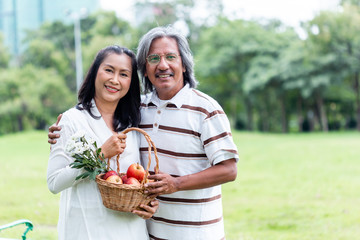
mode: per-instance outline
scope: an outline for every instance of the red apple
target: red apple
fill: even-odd
[[[118,184],[122,184],[123,183],[122,180],[119,175],[112,175],[108,177],[105,181]]]
[[[123,183],[125,183],[127,179],[127,175],[125,174],[121,176],[121,180],[122,178]]]
[[[103,179],[105,180],[109,177],[113,175],[118,175],[117,172],[112,170],[113,171],[109,171],[107,172],[103,175]]]
[[[134,163],[130,165],[127,171],[127,176],[128,178],[133,177],[137,179],[140,183],[143,180],[146,172],[142,166],[138,163]]]
[[[125,184],[134,185],[140,185],[140,183],[136,178],[132,177],[128,177],[126,180],[126,182],[124,182]]]

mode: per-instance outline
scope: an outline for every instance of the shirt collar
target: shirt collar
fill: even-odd
[[[91,101],[91,110],[94,116],[98,116],[102,117],[101,114],[98,109],[95,102],[94,97]]]
[[[177,108],[179,108],[183,105],[185,100],[186,100],[190,87],[187,83],[174,97],[168,100],[165,100],[166,104],[172,104],[176,105]],[[149,97],[145,98],[144,102],[145,104],[149,104],[151,103],[159,107],[160,105],[161,100],[159,99],[157,94],[156,91],[153,91],[150,95]]]

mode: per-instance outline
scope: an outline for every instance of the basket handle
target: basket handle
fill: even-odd
[[[145,176],[141,183],[141,184],[145,184],[144,183],[147,178],[149,174],[149,170],[151,162],[151,152],[152,148],[153,148],[155,159],[156,160],[155,173],[156,175],[159,171],[159,162],[157,154],[157,150],[154,143],[153,142],[148,134],[143,130],[139,128],[133,127],[132,127],[124,130],[123,133],[125,134],[131,131],[137,131],[143,134],[148,143],[148,159],[149,159],[146,170]]]

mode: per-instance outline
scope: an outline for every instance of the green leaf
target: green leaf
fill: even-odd
[[[77,169],[84,169],[86,172],[79,175],[76,179],[83,179],[88,177],[91,179],[95,180],[96,176],[97,175],[101,173],[106,172],[107,168],[106,162],[101,160],[100,156],[104,157],[104,156],[101,152],[101,148],[97,148],[96,142],[94,142],[94,144],[95,150],[87,150],[85,151],[81,154],[76,154],[72,157],[76,160],[68,166]],[[87,142],[85,138],[81,138],[81,142],[86,143]]]
[[[86,177],[89,177],[90,173],[88,172],[84,172],[86,173],[83,173],[76,177],[76,180],[88,178]]]

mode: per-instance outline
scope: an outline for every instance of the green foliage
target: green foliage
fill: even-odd
[[[215,26],[207,29],[201,33],[198,44],[199,48],[196,52],[195,60],[196,73],[200,84],[199,88],[212,96],[218,100],[222,106],[228,106],[224,111],[229,112],[234,122],[236,121],[236,113],[241,107],[234,98],[241,97],[244,72],[247,70],[249,62],[254,54],[253,50],[257,47],[256,37],[252,29],[256,29],[260,28],[256,23],[240,21],[233,21],[223,20]],[[252,41],[245,41],[251,37]]]
[[[169,1],[156,2],[152,1],[136,1],[134,5],[137,12],[138,13],[150,12],[152,14],[147,14],[144,19],[141,28],[145,30],[145,32],[154,27],[158,26],[162,26],[170,24],[174,24],[180,17],[188,18],[187,14],[188,10],[195,4],[192,0],[171,0]]]
[[[99,50],[110,45],[114,45],[114,44],[127,47],[133,51],[135,54],[135,46],[132,50],[130,41],[131,40],[132,43],[134,43],[133,39],[130,39],[125,38],[121,36],[105,36],[107,37],[101,36],[94,36],[86,47],[86,51],[83,51],[83,63],[84,69],[89,69],[91,64],[93,61],[96,55]]]
[[[239,19],[232,20],[224,15],[221,0],[215,0],[198,2],[191,0],[170,0],[158,2],[146,1],[135,1],[134,11],[142,16],[134,27],[113,12],[99,11],[81,20],[81,33],[84,76],[99,49],[112,44],[124,45],[136,52],[139,38],[151,28],[159,25],[182,24],[189,33],[188,37],[195,60],[195,74],[200,83],[199,88],[219,101],[228,115],[233,126],[237,125],[248,130],[277,131],[287,132],[290,125],[294,126],[293,121],[298,122],[298,128],[291,127],[296,131],[302,131],[302,122],[309,120],[308,116],[312,115],[311,130],[319,129],[320,124],[326,131],[327,117],[334,119],[331,107],[336,102],[338,119],[342,119],[341,129],[360,121],[360,114],[355,121],[356,112],[360,112],[360,38],[359,31],[360,12],[358,0],[341,0],[342,11],[322,11],[311,21],[303,23],[303,28],[307,33],[307,39],[300,39],[292,28],[287,27],[278,20],[267,20],[247,21]],[[26,41],[27,48],[19,59],[21,69],[31,66],[48,76],[37,77],[40,89],[26,84],[21,85],[18,79],[30,76],[35,79],[34,73],[8,69],[10,57],[0,38],[0,68],[5,70],[0,73],[1,78],[0,100],[3,100],[0,109],[0,134],[32,128],[41,128],[55,120],[56,116],[70,106],[76,103],[76,95],[74,29],[73,24],[66,24],[59,22],[45,23],[39,30],[28,31]],[[205,17],[197,16],[193,6],[201,6],[208,9],[209,15]],[[47,81],[51,78],[60,79],[53,81]]]
[[[248,124],[253,125],[253,119],[252,112],[254,108],[263,109],[264,106],[270,108],[264,110],[268,112],[279,107],[275,105],[265,106],[264,99],[267,104],[272,100],[262,98],[270,94],[264,94],[264,91],[273,91],[272,88],[276,88],[277,95],[284,95],[285,90],[282,87],[281,70],[278,64],[282,52],[293,42],[298,39],[293,30],[287,28],[283,28],[278,21],[271,21],[263,25],[258,23],[238,20],[236,21],[229,21],[225,20],[219,24],[204,31],[201,36],[199,46],[200,50],[197,51],[197,73],[201,83],[200,88],[214,96],[224,106],[230,106],[225,108],[230,114],[236,123],[239,116],[235,113],[246,107],[247,111]],[[266,117],[264,121],[268,121],[268,117]],[[274,116],[272,113],[267,116]],[[261,115],[264,111],[260,112]]]
[[[45,23],[40,29],[28,32],[26,40],[28,46],[22,57],[22,65],[32,64],[40,68],[52,68],[56,70],[58,74],[64,78],[68,87],[72,92],[76,92],[76,81],[74,81],[76,72],[75,65],[74,26],[71,24],[67,25],[61,22]],[[125,46],[131,49],[135,48],[138,39],[132,38],[132,29],[128,22],[122,20],[116,17],[115,12],[97,12],[81,20],[81,32],[83,63],[84,74],[93,60],[97,52],[102,48],[108,45],[115,44]]]
[[[56,115],[73,105],[73,96],[65,86],[64,81],[60,76],[56,75],[55,71],[50,69],[46,70],[41,70],[29,65],[19,69],[15,68],[0,72],[0,98],[2,102],[0,109],[1,122],[0,126],[0,134],[8,133],[14,131],[18,131],[35,128],[36,129],[44,129],[46,125],[53,122]]]
[[[349,84],[353,89],[356,100],[356,111],[360,113],[360,90],[359,85],[360,81],[359,77],[360,53],[360,35],[358,34],[360,30],[358,23],[360,20],[360,10],[359,5],[354,2],[354,5],[347,3],[351,1],[343,1],[343,10],[340,12],[322,12],[307,24],[307,28],[309,36],[309,41],[314,47],[316,53],[325,60],[329,60],[327,64],[320,66],[321,67],[325,66],[325,68],[321,68],[323,77],[325,77],[334,81],[341,81],[345,84]],[[360,114],[357,117],[357,122],[360,123]],[[331,55],[329,59],[323,57]],[[360,124],[358,124],[358,130],[360,130]],[[344,81],[347,79],[352,79],[349,81]]]
[[[28,43],[28,47],[25,51],[22,58],[21,65],[24,66],[30,64],[42,69],[51,68],[56,70],[58,75],[62,76],[70,90],[74,92],[76,88],[75,75],[75,60],[74,37],[73,25],[66,25],[60,22],[54,22],[52,23],[45,23],[40,29],[29,32],[25,41]]]
[[[71,154],[75,160],[69,166],[76,169],[83,169],[84,171],[83,173],[76,177],[76,180],[88,178],[95,180],[96,176],[107,171],[107,166],[104,160],[105,158],[103,154],[101,154],[101,148],[98,148],[96,142],[91,143],[87,141],[84,135],[80,137],[80,138],[73,142],[73,147],[72,151],[76,152]],[[80,143],[83,149],[79,153],[78,150],[79,146],[75,146],[76,143]]]
[[[122,21],[116,16],[115,12],[99,12],[93,16],[94,22],[94,24],[92,24],[91,33],[94,35],[109,36],[113,36],[117,35],[126,34],[130,27],[128,22]]]
[[[336,63],[341,66],[341,70],[347,72],[348,75],[358,71],[358,68],[360,61],[359,55],[360,51],[360,36],[358,33],[360,29],[359,25],[356,23],[360,21],[360,11],[358,7],[347,5],[344,6],[344,11],[339,13],[335,12],[322,12],[311,21],[309,23],[307,27],[309,35],[309,41],[311,41],[315,47],[319,48],[319,53],[327,54],[332,53],[336,55],[333,61],[337,61]]]
[[[347,4],[360,6],[360,1],[358,0],[342,0],[339,2],[341,3],[339,4],[343,6]]]

